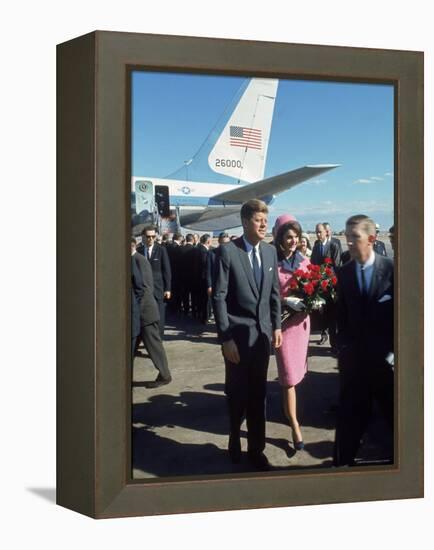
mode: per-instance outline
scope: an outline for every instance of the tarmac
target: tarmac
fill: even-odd
[[[132,397],[132,479],[180,476],[204,476],[250,472],[254,471],[244,452],[240,464],[232,464],[227,453],[228,435],[228,421],[226,400],[224,392],[224,364],[213,321],[205,327],[190,317],[167,316],[164,343],[173,380],[170,384],[153,389],[146,388],[144,383],[155,379],[158,373],[143,348],[139,348],[142,356],[134,358]],[[271,355],[268,373],[266,412],[267,418],[265,451],[273,470],[332,468],[332,460],[339,387],[337,361],[332,355],[328,344],[319,346],[320,333],[313,332],[310,338],[308,356],[308,371],[304,379],[297,387],[297,410],[305,444],[304,450],[296,452],[293,447],[290,427],[283,413],[281,391],[278,381],[275,358]],[[390,455],[393,442],[380,418],[373,423],[365,436],[358,456],[361,464],[385,464],[384,458]],[[242,451],[247,450],[245,422],[241,434]]]

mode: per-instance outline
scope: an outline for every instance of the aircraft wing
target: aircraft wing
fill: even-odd
[[[289,189],[300,183],[337,167],[341,165],[334,164],[332,165],[317,165],[307,166],[275,176],[249,184],[244,185],[219,194],[212,197],[212,201],[235,202],[239,203],[256,198],[260,199],[264,197],[269,197]]]

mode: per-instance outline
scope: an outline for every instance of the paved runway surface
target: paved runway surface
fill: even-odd
[[[244,455],[240,465],[232,465],[227,455],[228,425],[224,387],[224,366],[213,323],[205,328],[194,320],[169,316],[164,343],[173,379],[170,384],[156,389],[147,389],[142,382],[156,379],[157,373],[148,357],[136,357],[134,365],[132,399],[133,406],[132,415],[133,428],[132,443],[133,479],[161,477],[224,474],[251,472],[252,468]],[[329,345],[318,346],[319,333],[310,335],[308,373],[297,389],[298,413],[306,449],[294,453],[289,427],[283,413],[280,387],[277,381],[275,358],[271,357],[268,378],[266,444],[265,450],[274,471],[313,468],[331,468],[338,387],[337,361],[331,356]],[[391,442],[386,436],[382,421],[374,423],[359,454],[361,458],[373,460],[386,455]],[[242,426],[242,449],[246,451],[245,425]]]

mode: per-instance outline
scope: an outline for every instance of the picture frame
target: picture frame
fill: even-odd
[[[58,138],[57,195],[58,229],[57,475],[57,504],[94,518],[133,516],[423,497],[423,53],[415,52],[97,31],[59,45],[57,90]],[[168,478],[133,481],[131,477],[131,399],[129,293],[129,252],[125,244],[130,235],[130,166],[131,138],[128,131],[129,73],[136,68],[165,71],[393,84],[395,88],[395,267],[396,273],[395,304],[396,385],[395,465],[327,470]]]

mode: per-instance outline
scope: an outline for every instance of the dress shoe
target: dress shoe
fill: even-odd
[[[230,458],[233,464],[238,464],[241,460],[241,446],[239,437],[233,436],[231,435],[229,438],[228,450]]]
[[[156,380],[148,382],[145,382],[145,387],[150,388],[157,388],[161,386],[169,384],[172,380],[172,378],[165,379],[159,376],[158,376]]]
[[[318,345],[324,345],[328,340],[328,336],[327,332],[323,332],[321,335],[320,342],[319,340]]]
[[[250,453],[248,454],[249,462],[254,466],[256,470],[261,471],[267,471],[271,470],[271,466],[265,454],[261,452],[258,452],[254,453]]]

